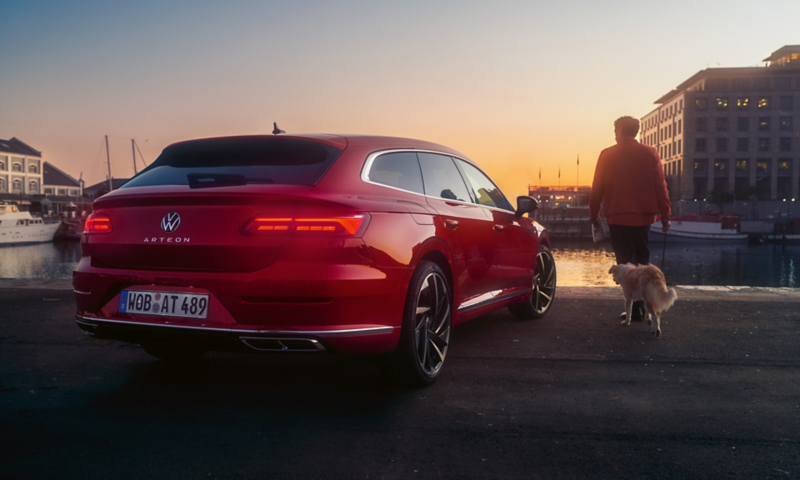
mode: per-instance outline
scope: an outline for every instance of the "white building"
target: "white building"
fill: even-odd
[[[0,140],[0,194],[15,194],[34,195],[42,193],[43,178],[41,153],[15,137],[8,140]]]

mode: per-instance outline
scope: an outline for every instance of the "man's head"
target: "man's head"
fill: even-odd
[[[614,123],[616,138],[629,137],[635,138],[638,133],[640,125],[638,120],[629,116],[624,116],[617,119]]]

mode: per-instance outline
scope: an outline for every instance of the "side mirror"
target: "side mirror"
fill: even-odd
[[[539,202],[535,198],[528,196],[517,196],[517,208],[515,212],[515,217],[519,218],[525,214],[535,211],[539,206]]]

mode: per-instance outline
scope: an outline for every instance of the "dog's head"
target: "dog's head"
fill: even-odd
[[[629,263],[622,265],[613,265],[610,269],[608,273],[611,274],[616,284],[621,284],[624,273],[635,266]]]

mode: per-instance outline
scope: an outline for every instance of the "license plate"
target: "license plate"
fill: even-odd
[[[198,318],[207,318],[209,303],[208,294],[197,294],[170,292],[158,292],[134,290],[122,290],[120,297],[119,311],[123,313],[132,313],[167,316]]]

